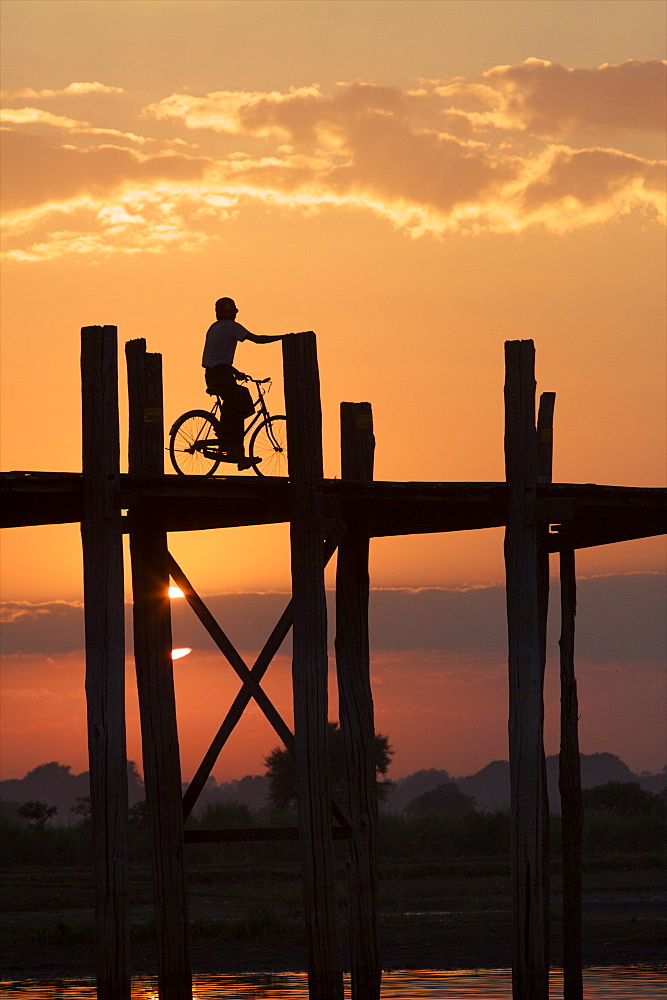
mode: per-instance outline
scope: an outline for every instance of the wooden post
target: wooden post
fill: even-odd
[[[307,941],[309,992],[312,1000],[343,1000],[343,985],[335,888],[328,757],[327,628],[320,500],[319,495],[323,473],[320,394],[315,335],[311,332],[288,335],[283,341],[284,383],[287,420],[289,476],[292,484],[292,504],[290,528],[293,605],[293,687],[300,843]]]
[[[543,813],[543,697],[536,514],[537,444],[535,409],[534,345],[532,341],[512,341],[505,344],[506,373],[505,390],[505,442],[506,476],[510,491],[510,506],[505,538],[510,698],[509,731],[511,787],[511,830],[513,921],[513,1000],[548,1000],[547,943],[545,939],[543,855],[544,820]]]
[[[563,936],[564,1000],[583,1000],[581,899],[582,883],[581,856],[583,814],[578,733],[578,702],[574,663],[574,651],[576,600],[575,551],[571,547],[560,552],[561,607],[560,666],[561,688],[561,738],[559,764],[559,786],[561,798],[563,886]]]
[[[543,689],[547,655],[547,628],[550,582],[549,545],[549,522],[537,524],[538,594],[540,639]],[[553,422],[556,394],[552,392],[544,392],[540,394],[537,422],[537,484],[548,484],[552,483],[553,453]],[[546,948],[545,963],[549,969],[550,949],[550,816],[545,753],[541,750],[543,829],[542,854],[544,939]]]
[[[340,725],[344,750],[347,781],[347,809],[351,825],[350,856],[347,867],[350,915],[351,1000],[379,1000],[381,984],[381,970],[378,928],[377,877],[377,834],[378,812],[376,784],[374,713],[371,687],[368,625],[369,583],[369,538],[349,530],[339,543],[336,580],[336,636],[335,643],[338,679]],[[370,481],[373,477],[374,444],[372,411],[369,403],[341,403],[341,467],[343,480]]]
[[[192,993],[180,767],[173,675],[167,535],[148,502],[141,502],[130,511],[130,545],[134,602],[134,646],[141,721],[144,773],[152,853],[158,957],[158,986],[161,1000],[190,1000]],[[126,343],[130,423],[129,430],[129,472],[137,474],[164,474],[161,356],[157,354],[146,354],[146,342],[142,339]]]
[[[119,433],[117,334],[115,326],[93,326],[81,330],[81,352],[84,498],[81,525],[83,553],[87,716],[94,859],[97,995],[102,1000],[130,1000],[129,948],[128,805],[125,715],[124,589],[121,514],[117,497],[119,481]]]

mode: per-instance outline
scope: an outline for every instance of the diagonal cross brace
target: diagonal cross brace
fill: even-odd
[[[183,592],[186,599],[209,634],[254,698],[269,722],[288,747],[293,743],[293,734],[255,678],[238,652],[202,600],[196,592],[172,556],[168,554],[168,566],[170,575]]]
[[[203,789],[223,747],[242,715],[251,698],[255,697],[258,703],[288,749],[293,750],[295,738],[259,685],[269,665],[293,624],[293,609],[291,599],[250,671],[247,666],[201,600],[197,596],[174,559],[170,555],[170,573],[177,584],[183,591],[191,606],[240,677],[243,684],[187,789],[183,797],[184,820],[190,815]],[[342,522],[338,522],[324,543],[324,561],[326,565],[333,555],[346,529]],[[339,808],[334,804],[333,813],[344,826],[349,825],[347,819]],[[268,706],[269,712],[275,713],[274,718],[269,716],[262,701]],[[196,598],[198,607],[190,600],[190,594]],[[208,620],[203,619],[199,613],[203,609]],[[209,627],[209,622],[214,626],[214,632]],[[275,716],[279,720],[277,726],[274,720]]]

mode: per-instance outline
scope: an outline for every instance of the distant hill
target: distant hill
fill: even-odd
[[[457,783],[462,791],[475,799],[478,809],[491,811],[508,809],[510,802],[510,780],[509,761],[499,760],[490,763],[474,775],[457,779]]]
[[[610,781],[636,782],[646,790],[659,794],[667,785],[667,769],[656,775],[645,773],[638,775],[633,772],[615,755],[608,753],[581,754],[581,766],[582,788],[590,788]],[[461,791],[475,798],[478,810],[508,810],[510,802],[510,779],[509,762],[501,760],[492,762],[473,775],[454,779]],[[451,779],[445,770],[422,770],[396,782],[394,788],[387,801],[386,808],[393,812],[402,812],[412,799]],[[560,797],[558,787],[558,755],[553,755],[546,758],[548,792],[551,812],[560,812]]]
[[[478,810],[509,809],[510,796],[509,763],[501,760],[492,762],[473,775],[453,779],[445,769],[423,769],[396,781],[382,810],[402,814],[411,801],[442,784],[455,780],[460,790],[475,799]],[[77,798],[89,795],[89,772],[73,775],[69,766],[51,762],[36,767],[21,779],[11,779],[0,782],[0,805],[4,813],[14,814],[18,805],[31,800],[58,806],[55,824],[67,824],[79,820],[71,810]],[[658,774],[635,774],[615,755],[609,753],[581,754],[582,787],[589,788],[611,781],[638,782],[642,788],[655,793],[661,792],[667,785],[667,768]],[[240,802],[256,813],[269,805],[268,778],[259,775],[249,776],[219,784],[210,777],[199,800],[198,809],[210,802]],[[547,774],[550,805],[553,812],[560,811],[558,787],[558,756],[547,757]],[[129,805],[133,805],[145,797],[143,782],[133,762],[128,762]]]
[[[58,825],[66,825],[79,821],[80,817],[70,811],[76,803],[77,798],[83,798],[90,795],[89,771],[85,771],[77,775],[71,773],[71,767],[57,762],[50,762],[38,766],[21,779],[11,779],[0,782],[0,801],[3,813],[14,813],[16,808],[27,801],[37,801],[56,806],[58,810],[53,822]],[[133,761],[128,761],[128,797],[130,807],[145,797],[143,782]]]
[[[196,812],[209,803],[221,803],[236,802],[245,805],[253,812],[257,812],[269,805],[269,782],[267,777],[255,775],[240,779],[218,784],[213,776],[209,778],[198,800]],[[183,791],[188,787],[188,783],[183,783]]]
[[[383,807],[387,811],[399,813],[404,811],[410,802],[419,796],[434,789],[439,785],[453,780],[446,770],[426,769],[416,772],[396,782],[389,794]]]

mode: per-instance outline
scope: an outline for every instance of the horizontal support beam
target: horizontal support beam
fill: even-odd
[[[548,547],[550,552],[566,551],[661,535],[667,533],[667,528],[664,515],[650,516],[635,513],[632,517],[617,518],[614,511],[610,517],[597,515],[594,519],[589,520],[585,518],[557,526],[548,537]]]
[[[375,537],[470,530],[504,526],[507,522],[508,494],[506,483],[443,483],[377,482],[361,483],[338,480],[323,480],[321,495],[324,516],[340,519],[359,534]],[[150,499],[156,518],[167,531],[195,530],[289,522],[291,486],[289,480],[250,476],[222,478],[123,475],[116,501],[121,510],[130,509],[140,499]],[[537,487],[536,518],[539,523],[558,524],[560,528],[549,536],[550,552],[565,547],[580,548],[666,533],[666,489],[588,484],[544,484]],[[82,510],[82,475],[72,473],[0,472],[1,528],[80,521]]]
[[[39,526],[49,524],[79,523],[82,519],[83,504],[81,492],[77,490],[75,494],[59,494],[49,495],[45,493],[9,493],[5,491],[1,492],[3,512],[0,516],[0,528]]]
[[[298,841],[299,837],[298,827],[276,827],[258,828],[240,828],[197,830],[185,830],[185,843],[249,842],[268,841]],[[349,831],[343,828],[333,826],[332,835],[334,839],[343,840],[349,838]]]

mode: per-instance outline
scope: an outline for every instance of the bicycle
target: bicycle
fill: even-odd
[[[213,476],[221,462],[229,461],[221,443],[222,431],[220,422],[223,400],[213,390],[207,391],[216,398],[210,411],[198,409],[185,412],[175,421],[170,430],[169,451],[173,466],[179,475],[194,475]],[[265,399],[266,390],[262,387],[271,382],[270,378],[258,380],[245,375],[240,381],[253,383],[258,397],[253,401],[254,413],[244,429],[244,441],[249,439],[248,454],[251,459],[261,459],[261,464],[253,464],[252,468],[258,476],[287,476],[287,455],[286,416],[269,414]]]

